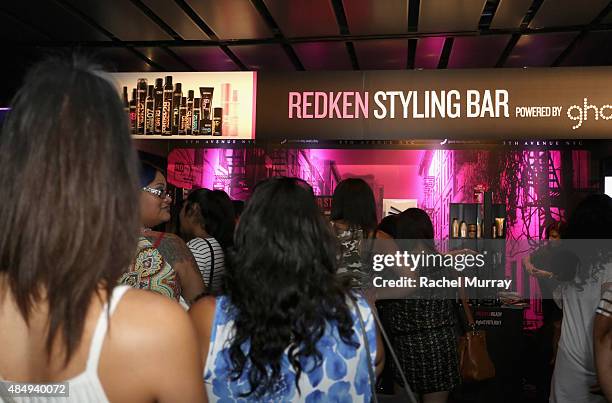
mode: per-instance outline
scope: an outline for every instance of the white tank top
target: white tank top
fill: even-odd
[[[65,381],[69,383],[69,397],[15,397],[7,399],[2,399],[5,395],[6,391],[0,391],[0,402],[7,403],[60,403],[105,403],[109,402],[98,376],[98,365],[102,347],[108,327],[107,306],[109,302],[107,302],[101,311],[91,342],[85,371],[78,375]],[[114,287],[110,300],[110,315],[112,315],[122,297],[131,287],[124,285]]]

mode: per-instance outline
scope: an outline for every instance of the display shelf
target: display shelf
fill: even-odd
[[[492,194],[485,194],[484,204],[474,203],[451,203],[449,207],[449,249],[469,249],[480,252],[486,251],[487,255],[485,268],[479,271],[473,270],[473,274],[468,269],[464,274],[474,275],[478,274],[491,279],[503,279],[505,264],[505,242],[507,226],[506,219],[506,204],[491,204]],[[454,218],[459,223],[464,222],[468,224],[481,224],[481,237],[453,237],[453,222]],[[483,289],[477,291],[478,297],[477,304],[491,304],[497,300],[497,292],[490,289]],[[495,217],[504,218],[503,237],[493,237],[493,223]]]
[[[215,140],[238,141],[251,141],[251,139],[246,139],[234,137],[230,137],[207,135],[196,135],[198,136],[190,135],[168,135],[170,136],[162,135],[132,135],[132,138],[136,140]]]

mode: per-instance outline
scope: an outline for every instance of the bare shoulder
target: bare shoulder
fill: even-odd
[[[198,326],[212,321],[214,317],[216,308],[216,298],[211,296],[207,296],[200,299],[191,306],[189,310],[189,315],[194,323]]]
[[[188,338],[193,331],[189,318],[183,308],[175,301],[164,296],[149,291],[133,289],[126,293],[111,320],[111,329],[120,335],[113,339],[113,344],[117,343],[117,347],[123,347],[130,350],[137,344],[139,351],[159,348],[159,346],[168,343],[172,340]]]
[[[181,306],[172,299],[144,290],[131,289],[124,296],[111,318],[109,331],[103,349],[99,368],[100,380],[111,401],[178,401],[177,391],[186,396],[183,401],[202,401],[203,386],[201,382],[202,365],[196,331],[187,314]],[[160,379],[159,374],[165,374]],[[125,379],[131,379],[126,384]]]

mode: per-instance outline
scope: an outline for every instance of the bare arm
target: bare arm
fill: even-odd
[[[192,303],[197,296],[203,293],[206,289],[203,280],[196,263],[195,259],[182,239],[173,234],[166,234],[158,248],[164,257],[176,272],[179,278],[182,290],[182,294],[184,298],[188,303]]]
[[[606,288],[602,296],[602,302],[595,317],[593,334],[594,346],[594,352],[597,375],[601,389],[608,401],[612,401],[612,312],[608,313],[609,303],[606,305],[605,300],[612,300],[612,283],[608,283]]]
[[[99,373],[106,391],[111,401],[153,401],[163,403],[183,402],[196,403],[207,402],[204,388],[202,364],[195,330],[186,312],[172,300],[154,293],[137,290],[130,290],[111,321],[110,342],[107,348],[109,360],[101,362]],[[127,376],[131,381],[126,382]],[[106,385],[111,385],[107,390]]]
[[[206,362],[209,351],[209,346],[216,306],[216,301],[214,297],[209,296],[198,300],[190,309],[188,312],[196,331],[201,354],[200,359],[204,366]]]
[[[527,255],[523,257],[523,262],[525,269],[527,273],[534,277],[539,278],[551,278],[553,277],[553,273],[549,271],[539,269],[535,267],[531,261],[531,255]]]

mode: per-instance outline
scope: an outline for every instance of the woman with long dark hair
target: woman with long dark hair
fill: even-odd
[[[258,184],[242,215],[236,231],[233,249],[226,272],[226,295],[215,298],[207,297],[195,303],[190,312],[199,334],[203,360],[205,364],[204,377],[209,397],[214,400],[233,401],[243,397],[247,401],[340,401],[350,396],[355,401],[369,402],[371,397],[368,366],[376,365],[378,373],[383,358],[372,313],[365,299],[352,293],[348,284],[336,277],[336,251],[334,237],[318,208],[311,187],[302,180],[291,178],[274,178]]]
[[[454,333],[455,315],[451,302],[445,294],[433,289],[418,289],[410,298],[394,300],[386,300],[384,304],[384,317],[385,327],[391,335],[392,346],[397,355],[406,378],[413,390],[422,395],[423,403],[438,402],[446,402],[450,391],[460,383],[456,338]],[[395,237],[401,250],[417,254],[424,252],[428,254],[437,254],[434,238],[434,230],[431,220],[426,212],[417,208],[410,208],[395,217]],[[444,276],[443,268],[427,268],[427,272],[421,274],[433,279]],[[401,385],[403,379],[394,365],[394,380]]]
[[[29,72],[11,105],[12,109],[0,135],[0,187],[7,196],[0,205],[0,380],[29,383],[68,382],[68,388],[54,390],[66,395],[56,399],[66,402],[205,402],[200,374],[203,367],[197,359],[198,349],[190,319],[179,305],[155,294],[115,285],[133,259],[139,232],[138,168],[128,129],[128,121],[116,88],[96,66],[75,58],[71,60],[49,60],[38,65]],[[13,401],[7,393],[3,384],[0,388],[0,401]],[[43,401],[40,397],[18,397],[19,402]]]
[[[391,239],[389,235],[377,230],[377,219],[375,199],[371,188],[362,178],[349,178],[341,181],[334,190],[330,220],[336,236],[340,245],[340,261],[338,269],[338,276],[350,278],[353,288],[369,288],[371,273],[367,263],[373,248],[374,238]]]
[[[141,230],[135,262],[130,268],[120,279],[120,283],[137,288],[149,290],[179,301],[181,297],[189,303],[193,302],[197,296],[205,292],[204,283],[199,273],[195,259],[183,240],[174,234],[152,230],[152,228],[169,221],[171,217],[170,210],[172,199],[167,189],[167,182],[162,170],[148,163],[142,162],[140,172],[140,208]]]
[[[195,258],[200,272],[209,292],[216,295],[221,292],[225,262],[224,252],[233,244],[233,239],[235,223],[235,215],[232,202],[227,193],[221,190],[197,189],[190,193],[180,212],[180,230],[183,237],[188,241],[187,246]]]

